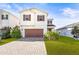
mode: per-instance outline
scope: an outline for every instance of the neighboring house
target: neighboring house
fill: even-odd
[[[56,29],[57,33],[58,31],[60,35],[65,36],[73,37],[73,35],[71,33],[72,28],[64,27],[62,28]]]
[[[56,31],[58,31],[60,35],[72,37],[74,36],[71,34],[72,30],[74,27],[74,26],[78,26],[79,28],[79,22],[75,23],[65,26],[61,28],[56,29]]]
[[[47,16],[48,18],[48,13],[45,12],[35,8],[30,8],[32,9],[27,9],[20,12],[20,26],[21,32],[23,37],[43,37],[43,36],[47,31],[48,30],[52,30],[53,29],[52,20],[49,25],[48,20]],[[50,27],[50,28],[49,29],[49,27]]]
[[[50,17],[47,21],[47,31],[55,31],[55,26],[52,21],[54,20],[51,18]]]
[[[14,15],[13,14],[6,10],[0,9],[0,29],[4,27],[10,27],[19,26],[19,19]]]
[[[32,9],[26,9],[20,12],[19,11],[19,16],[18,17],[13,14],[10,12],[9,11],[0,9],[0,29],[4,27],[11,27],[12,28],[16,26],[19,26],[21,31],[22,37],[43,37],[46,32],[49,31],[53,31],[53,30],[55,26],[55,24],[54,26],[52,22],[53,20],[49,18],[48,20],[48,13],[35,8],[30,8]]]

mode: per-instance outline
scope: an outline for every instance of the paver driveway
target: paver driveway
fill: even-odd
[[[46,55],[46,51],[45,46],[43,41],[27,41],[29,42],[25,41],[15,41],[1,46],[0,47],[0,55]]]

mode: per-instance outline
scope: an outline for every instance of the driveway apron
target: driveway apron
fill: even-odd
[[[5,44],[5,45],[0,46],[0,55],[46,55],[47,54],[45,46],[44,41],[13,41],[13,42]]]

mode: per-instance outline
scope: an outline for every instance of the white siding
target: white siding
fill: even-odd
[[[4,10],[0,10],[1,14],[0,12],[0,25],[1,29],[3,27],[10,26],[8,27],[13,27],[17,25],[19,26],[19,19],[17,17],[10,13]],[[1,17],[1,15],[6,15],[7,13],[8,17],[8,21],[7,19],[2,20]]]

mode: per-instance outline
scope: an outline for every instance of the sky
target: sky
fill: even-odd
[[[57,27],[55,28],[60,28],[67,25],[77,22],[79,22],[79,4],[77,3],[0,3],[0,9],[6,9],[10,11],[16,15],[20,12],[18,11],[24,10],[22,9],[36,8],[47,12],[48,14],[48,18],[53,18],[53,24]]]

